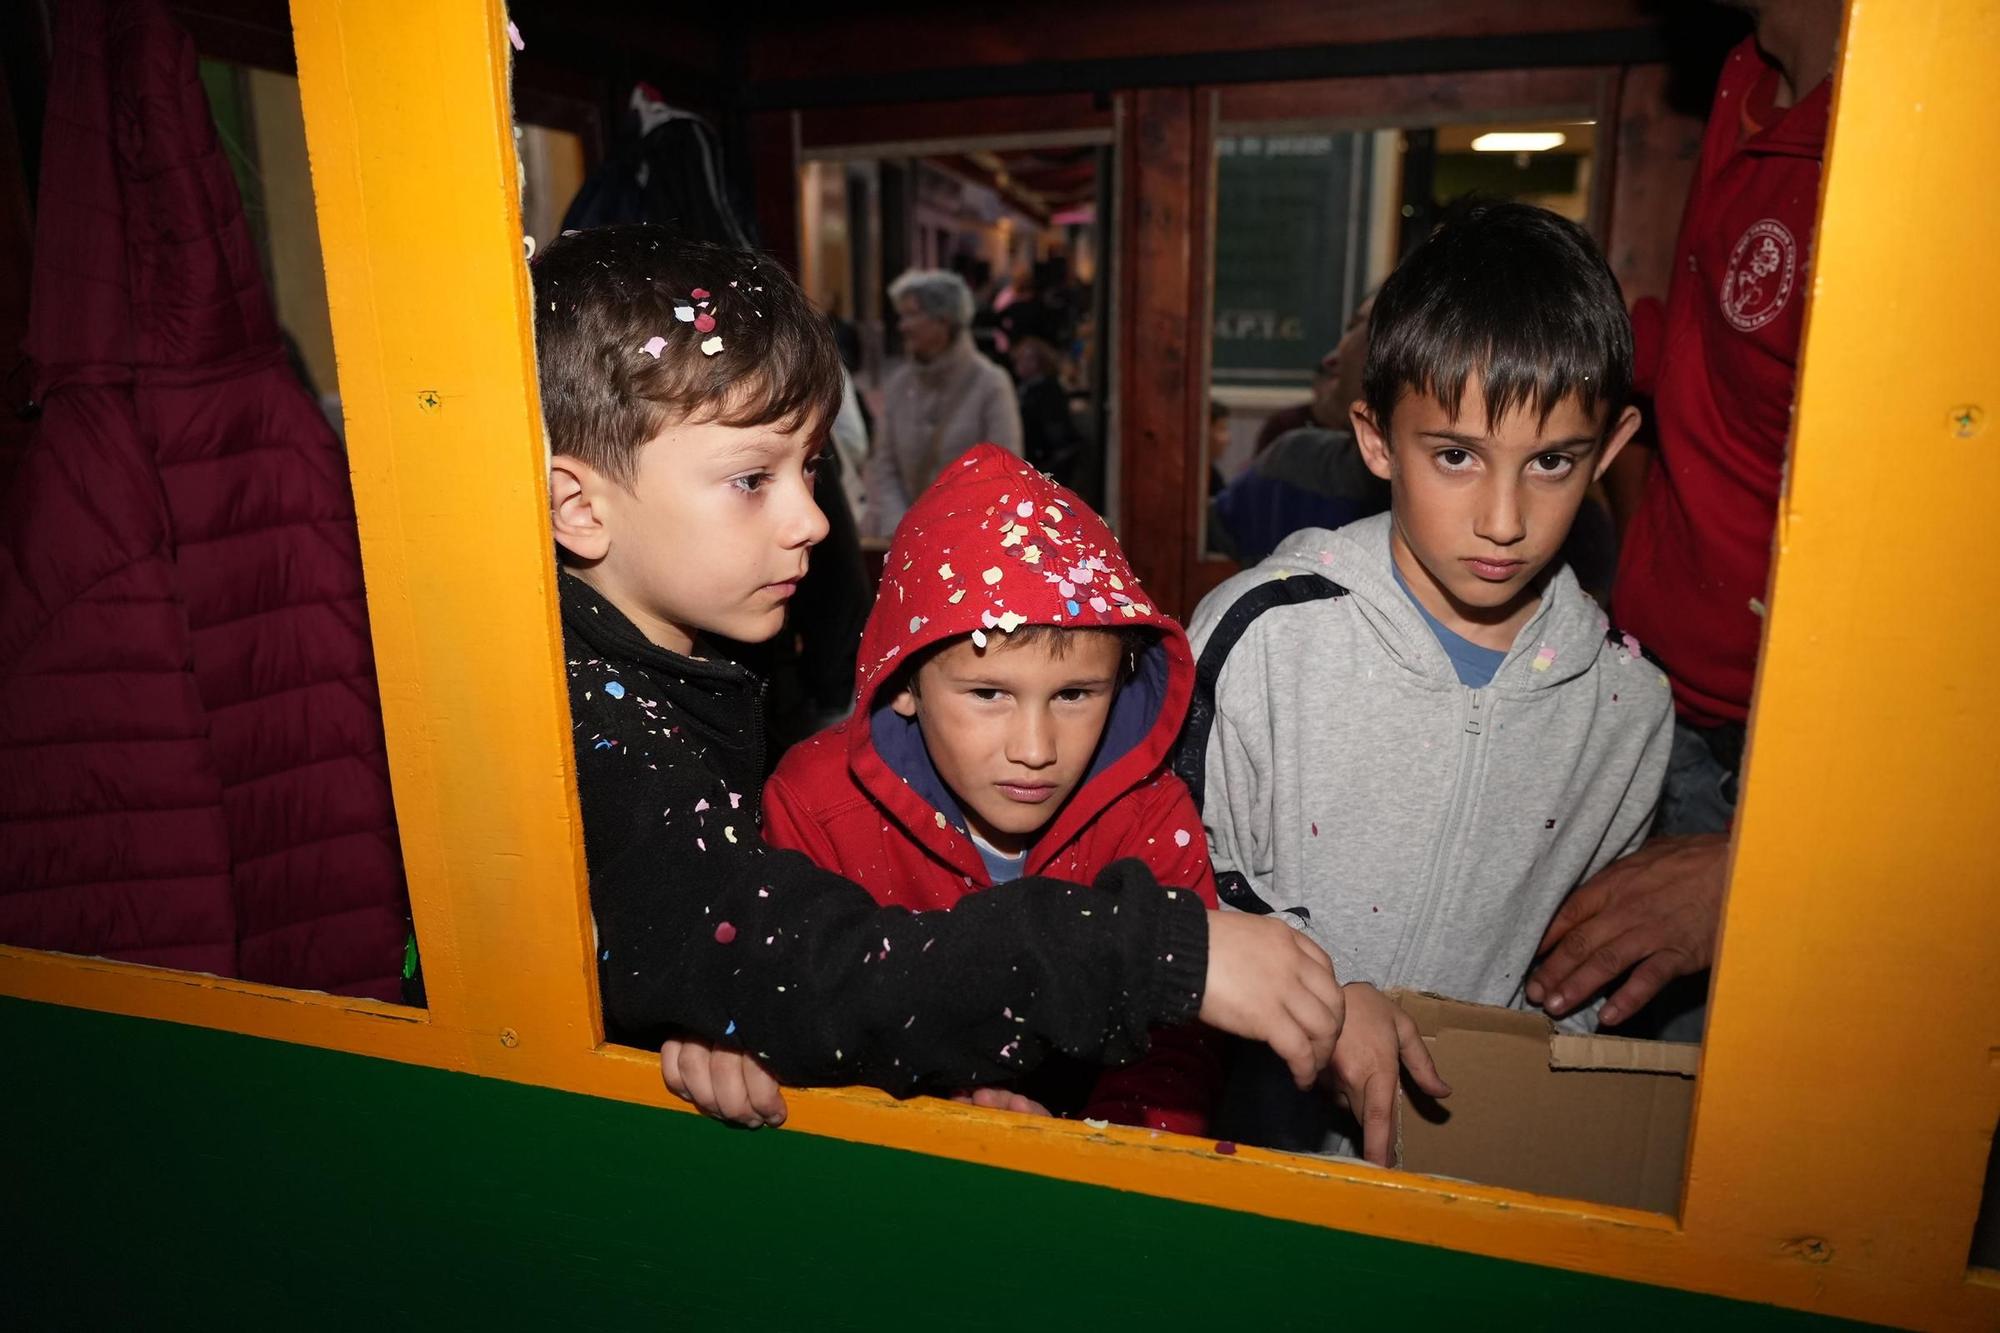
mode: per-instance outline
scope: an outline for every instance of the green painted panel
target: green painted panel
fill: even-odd
[[[788,1132],[749,1133],[658,1110],[210,1031],[0,999],[0,1041],[12,1068],[0,1104],[5,1198],[0,1257],[0,1323],[16,1328],[660,1327],[778,1329],[1189,1329],[1484,1326],[1541,1327],[1599,1318],[1630,1328],[1828,1328],[1840,1326],[1779,1309],[1460,1254]]]

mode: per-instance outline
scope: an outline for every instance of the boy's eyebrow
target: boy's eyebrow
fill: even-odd
[[[1440,439],[1462,447],[1471,448],[1487,444],[1487,437],[1446,430],[1429,430],[1419,432],[1420,437]],[[1596,434],[1585,434],[1554,441],[1541,442],[1537,446],[1538,452],[1594,446],[1600,441]]]
[[[731,464],[746,460],[771,458],[783,454],[786,450],[785,444],[776,438],[760,434],[733,442],[718,450],[715,456],[719,462]]]

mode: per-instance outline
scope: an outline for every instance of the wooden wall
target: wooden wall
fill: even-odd
[[[786,149],[1115,128],[1119,153],[1118,384],[1120,533],[1154,598],[1181,615],[1236,566],[1199,551],[1206,432],[1212,127],[1218,121],[1348,120],[1419,124],[1559,106],[1599,121],[1597,220],[1601,239],[1631,298],[1663,295],[1675,232],[1700,133],[1701,115],[1669,101],[1687,77],[1666,62],[1687,47],[1639,0],[1586,0],[1562,7],[1528,3],[1273,3],[1057,4],[1034,0],[992,13],[864,5],[745,28],[741,96],[751,107],[758,207],[766,243],[792,254],[797,153]]]

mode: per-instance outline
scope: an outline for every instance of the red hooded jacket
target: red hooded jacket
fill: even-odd
[[[1759,646],[1792,409],[1830,96],[1827,80],[1784,110],[1773,105],[1780,75],[1746,38],[1725,64],[1678,242],[1654,397],[1659,451],[1623,547],[1612,600],[1614,615],[1666,666],[1681,717],[1707,727],[1746,719]]]
[[[37,224],[29,339],[43,414],[0,517],[0,941],[388,1000],[400,998],[408,909],[386,761],[346,458],[319,408],[289,369],[234,179],[211,121],[192,43],[157,0],[73,0],[58,7]]]
[[[901,666],[933,643],[1024,625],[1153,629],[1158,638],[1115,698],[1093,766],[1027,854],[1023,875],[1047,875],[1086,884],[1114,860],[1137,857],[1166,886],[1191,889],[1212,909],[1217,899],[1199,812],[1183,784],[1166,768],[1191,696],[1195,669],[1185,632],[1144,593],[1105,523],[1076,496],[998,447],[982,444],[953,462],[907,513],[888,552],[878,596],[862,637],[854,716],[789,751],[764,790],[765,839],[865,885],[883,904],[941,910],[992,883],[956,800],[934,770],[916,724],[888,706],[902,682]],[[1098,1080],[1084,1114],[1181,1133],[1204,1134],[1220,1076],[1218,1046],[1207,1028],[1156,1031],[1149,1055]]]

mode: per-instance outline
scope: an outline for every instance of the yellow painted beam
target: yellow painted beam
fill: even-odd
[[[512,135],[505,12],[497,0],[297,0],[293,20],[396,806],[434,1024],[472,1035],[471,1051],[491,1073],[515,1068],[524,1044],[583,1055],[594,1042],[596,1003],[546,500],[546,476]]]
[[[2000,360],[1993,312],[2000,307],[2000,116],[1986,72],[2000,65],[2000,6],[1989,0],[1858,0],[1849,13],[1817,242],[1795,434],[1684,1213],[1689,1234],[1733,1235],[1741,1248],[1790,1253],[1820,1269],[1829,1292],[1863,1281],[1915,1323],[1965,1315],[1981,1297],[1958,1300],[1987,1151],[2000,1105],[2000,763],[1989,736],[1991,677],[2000,649],[1991,572],[1993,517],[2000,507]]]

